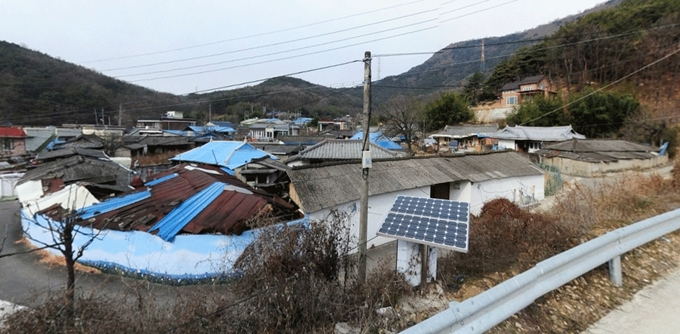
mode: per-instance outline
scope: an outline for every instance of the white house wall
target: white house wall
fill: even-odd
[[[500,147],[504,147],[504,148],[513,150],[517,151],[517,148],[514,140],[500,139],[498,139],[498,146]]]
[[[529,199],[532,201],[537,202],[544,199],[544,179],[543,175],[535,175],[537,176],[514,177],[499,179],[495,179],[471,184],[471,205],[470,210],[471,214],[478,215],[486,202],[498,198],[505,198],[519,205],[528,204]]]

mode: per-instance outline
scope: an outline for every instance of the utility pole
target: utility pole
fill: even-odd
[[[363,137],[362,160],[362,177],[363,181],[361,185],[360,209],[359,244],[359,256],[358,275],[359,283],[363,284],[366,279],[367,232],[368,204],[368,199],[369,195],[368,188],[368,182],[369,172],[372,163],[370,153],[370,130],[371,98],[371,52],[366,50],[364,58],[364,89],[363,112]]]
[[[119,104],[119,109],[118,122],[118,126],[121,126],[122,122],[122,104],[123,103]]]
[[[211,108],[212,104],[210,102],[209,107],[209,124],[212,120],[211,113]]]

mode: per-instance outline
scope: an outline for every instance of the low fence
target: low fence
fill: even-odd
[[[609,263],[610,276],[615,285],[622,285],[622,277],[620,259],[621,255],[662,236],[680,229],[680,209],[653,217],[611,232],[541,262],[534,267],[474,297],[461,302],[451,302],[448,309],[406,330],[401,333],[481,333],[490,329],[531,304],[538,298],[605,263]]]

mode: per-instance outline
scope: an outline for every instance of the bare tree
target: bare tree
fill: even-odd
[[[71,209],[64,209],[60,204],[55,204],[28,217],[24,214],[23,219],[28,219],[30,223],[24,231],[25,236],[35,245],[41,245],[35,249],[26,252],[49,248],[58,251],[63,256],[67,272],[67,277],[65,294],[67,315],[69,319],[73,314],[75,298],[75,264],[83,255],[86,248],[99,238],[101,230],[96,230],[91,227],[78,224],[80,214],[76,208],[77,201],[69,196]],[[36,235],[44,230],[47,237],[41,238]],[[36,227],[39,231],[30,231]]]
[[[403,135],[408,145],[408,150],[412,152],[412,144],[417,131],[419,131],[419,125],[423,117],[424,103],[411,96],[398,95],[387,102],[380,108],[384,119],[385,133],[391,135]]]

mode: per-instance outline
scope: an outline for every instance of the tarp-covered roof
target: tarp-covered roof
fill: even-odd
[[[384,136],[382,132],[370,132],[369,136],[369,140],[374,143],[386,149],[391,150],[403,150],[403,147],[393,141],[385,136]],[[359,131],[349,139],[363,139],[363,131]]]
[[[273,159],[278,159],[276,157],[254,147],[250,144],[238,141],[213,141],[204,145],[178,155],[170,159],[171,161],[187,162],[191,162],[221,166],[231,170],[238,168],[248,163],[253,160],[268,156]]]
[[[520,126],[518,125],[513,127],[507,126],[503,129],[488,135],[493,138],[515,140],[549,141],[562,141],[574,139],[585,139],[584,135],[576,133],[570,125],[566,126],[544,127],[540,127]]]
[[[182,164],[162,173],[155,175],[153,180],[147,181],[145,186],[134,192],[85,208],[80,212],[82,220],[96,228],[124,230],[158,231],[158,236],[166,240],[172,240],[177,233],[208,233],[239,234],[248,227],[245,225],[248,220],[269,213],[289,219],[297,216],[294,206],[279,198],[263,191],[257,190],[213,167],[204,165],[195,166]]]
[[[534,167],[529,160],[514,152],[507,151],[495,153],[441,157],[415,158],[378,161],[374,161],[370,172],[369,195],[376,195],[427,186],[435,184],[465,180],[480,182],[492,179],[538,175],[542,176],[543,172]],[[308,213],[332,207],[359,199],[362,180],[360,162],[325,165],[315,165],[293,169],[288,172],[292,185],[301,202],[302,209]]]

